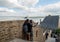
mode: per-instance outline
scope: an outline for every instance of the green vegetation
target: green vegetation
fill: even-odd
[[[60,29],[56,29],[56,34],[60,34]]]

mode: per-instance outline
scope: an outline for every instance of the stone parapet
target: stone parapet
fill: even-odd
[[[24,22],[23,20],[19,20],[15,21],[0,21],[0,42],[8,42],[6,41],[11,40],[17,38],[23,39],[22,38],[22,26]],[[33,27],[33,41],[44,42],[43,35],[43,31],[38,25],[37,27]]]

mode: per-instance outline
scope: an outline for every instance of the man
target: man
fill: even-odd
[[[29,38],[28,36],[29,40],[33,40],[33,32],[32,27],[36,26],[38,23],[37,24],[33,26],[33,21],[31,19],[30,22],[26,25],[28,25],[28,34]]]

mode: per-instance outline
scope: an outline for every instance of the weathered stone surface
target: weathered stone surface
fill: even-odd
[[[44,40],[43,37],[44,39],[43,34],[43,29],[41,29],[38,25],[37,27],[33,27],[33,41],[42,42],[44,42]]]
[[[0,42],[5,42],[5,40],[13,39],[18,37],[22,38],[22,27],[23,21],[0,21]]]
[[[20,38],[21,40],[22,36],[22,24],[25,22],[22,20],[19,21],[19,20],[15,21],[0,21],[0,42],[5,42],[6,41],[7,42],[7,40],[15,39],[16,38]],[[43,31],[40,27],[36,26],[38,27],[33,27],[33,41],[44,42],[43,39]],[[36,33],[37,30],[37,35]]]

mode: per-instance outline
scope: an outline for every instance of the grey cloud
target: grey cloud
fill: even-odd
[[[9,7],[7,8],[12,8],[16,6],[14,3],[11,3],[6,0],[0,0],[0,6]]]

